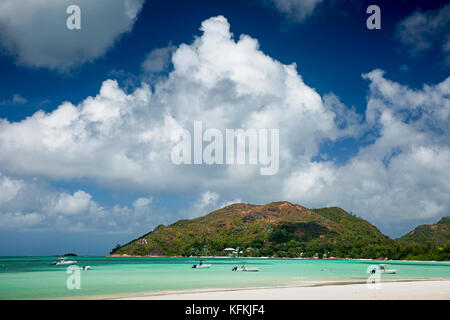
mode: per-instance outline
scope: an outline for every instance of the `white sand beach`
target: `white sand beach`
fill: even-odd
[[[127,300],[403,300],[417,299],[438,300],[450,300],[450,280],[431,280],[429,281],[381,282],[379,288],[369,289],[366,283],[351,284],[325,285],[304,287],[285,287],[249,289],[201,291],[195,292],[182,292],[162,294],[157,294],[146,296],[120,298]]]

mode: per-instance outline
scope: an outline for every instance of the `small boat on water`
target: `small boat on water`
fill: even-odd
[[[211,264],[203,264],[202,260],[201,262],[200,260],[199,264],[195,264],[191,267],[195,269],[210,268],[211,266]]]
[[[386,265],[382,264],[384,265],[379,265],[379,272],[385,274],[397,274],[395,273],[399,270],[393,269],[385,269]]]
[[[258,272],[259,270],[259,268],[255,267],[245,267],[245,265],[240,266],[242,267],[235,266],[232,270],[233,271],[251,272]]]
[[[382,264],[383,265],[379,265],[378,268],[374,267],[371,271],[372,274],[378,273],[383,274],[396,274],[398,270],[394,269],[385,269],[386,265]]]
[[[76,264],[77,262],[78,261],[70,260],[66,260],[66,258],[59,258],[59,260],[57,261],[55,261],[51,264],[54,265],[67,265]]]
[[[82,270],[87,270],[91,269],[91,267],[87,265],[88,266],[84,266],[83,265]]]

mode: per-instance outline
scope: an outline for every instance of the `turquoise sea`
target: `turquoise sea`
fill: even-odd
[[[89,265],[92,269],[79,272],[80,289],[68,289],[66,285],[67,280],[72,274],[67,273],[67,265],[54,266],[50,264],[58,257],[0,257],[0,299],[59,299],[82,298],[108,298],[150,294],[169,291],[230,288],[238,288],[301,285],[307,285],[336,282],[365,282],[368,276],[367,270],[370,265],[388,264],[387,269],[398,269],[397,274],[383,274],[380,280],[441,279],[450,279],[450,263],[426,262],[339,260],[297,259],[232,258],[202,258],[203,263],[211,264],[210,269],[191,269],[192,264],[200,262],[199,258],[145,258],[79,257],[68,257],[67,260],[76,260],[79,267]],[[260,272],[231,272],[232,267],[243,263],[248,267],[258,267]]]

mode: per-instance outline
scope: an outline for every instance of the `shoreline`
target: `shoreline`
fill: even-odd
[[[295,257],[297,258],[282,257],[241,257],[219,256],[202,256],[198,257],[170,256],[156,256],[150,255],[142,256],[138,255],[118,254],[111,254],[103,257],[110,258],[175,258],[198,259],[212,259],[216,258],[237,259],[275,259],[298,260],[314,260],[347,261],[376,261],[380,263],[395,262],[425,262],[446,263],[450,263],[450,261],[424,260],[404,260],[382,259],[358,258],[311,258]]]
[[[392,281],[381,281],[379,289],[369,288],[365,281],[321,282],[302,285],[282,286],[251,288],[207,289],[174,291],[158,292],[139,295],[128,295],[116,298],[109,298],[112,300],[408,300],[412,299],[429,300],[450,300],[450,279],[400,279]]]

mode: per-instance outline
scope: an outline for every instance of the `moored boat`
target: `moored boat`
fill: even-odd
[[[387,274],[396,274],[398,270],[394,269],[385,269],[386,265],[382,264],[383,265],[379,265],[379,269],[378,269],[380,273]]]
[[[255,267],[245,267],[245,265],[240,266],[242,267],[235,266],[232,270],[233,271],[251,272],[258,272],[259,270],[259,268]]]
[[[199,264],[195,264],[191,267],[195,269],[210,268],[211,266],[211,264],[203,264],[203,263],[201,260]]]
[[[59,260],[57,261],[55,261],[51,264],[54,265],[65,265],[76,264],[77,262],[78,261],[70,260],[66,260],[66,258],[59,258]]]

